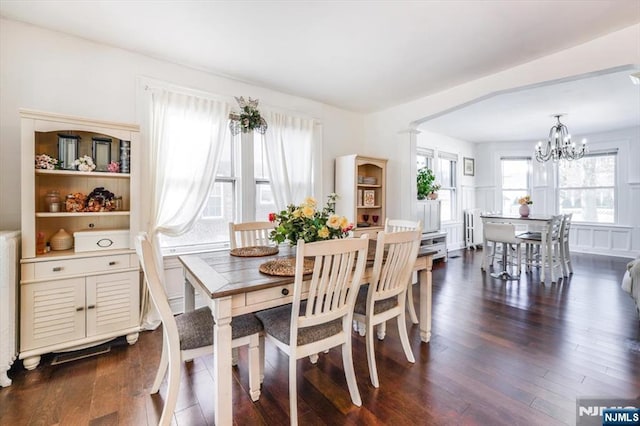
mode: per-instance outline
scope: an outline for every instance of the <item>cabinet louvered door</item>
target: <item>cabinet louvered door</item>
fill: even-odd
[[[83,338],[85,334],[85,278],[70,279],[29,284],[21,286],[21,350],[29,350],[41,347],[48,346]]]
[[[138,314],[139,310],[139,271],[134,271],[87,277],[86,311],[87,317],[87,337],[99,335],[137,326],[139,322]]]

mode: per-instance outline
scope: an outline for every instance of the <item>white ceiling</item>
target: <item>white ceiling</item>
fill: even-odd
[[[567,114],[560,119],[573,135],[579,136],[635,126],[640,126],[640,85],[634,85],[629,75],[638,71],[623,67],[623,69],[597,75],[592,75],[567,81],[544,84],[495,95],[424,121],[418,128],[472,142],[510,141],[525,140],[546,140],[550,129],[557,120],[551,116],[562,113]]]
[[[428,95],[576,45],[640,22],[640,0],[635,0],[397,1],[164,1],[151,0],[107,1],[51,1],[1,0],[0,16],[33,24],[265,87],[359,112],[376,111]],[[553,109],[542,113],[536,121],[544,126]]]

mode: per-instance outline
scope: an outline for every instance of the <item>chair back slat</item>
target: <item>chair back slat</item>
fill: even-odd
[[[272,230],[275,229],[275,225],[271,222],[246,222],[244,223],[229,223],[229,231],[230,245],[231,249],[255,246],[266,246],[273,245],[273,242],[269,239],[269,235]]]
[[[569,233],[571,226],[572,217],[573,213],[568,214],[564,215],[564,218],[562,222],[561,231],[561,237],[562,241],[564,241],[568,242],[569,240]]]
[[[352,315],[358,287],[365,269],[368,244],[368,235],[365,234],[362,238],[324,241],[312,243],[298,242],[296,270],[292,316],[291,333],[292,342],[299,328],[326,323],[339,318]],[[300,316],[300,310],[303,281],[309,280],[309,289],[305,311]],[[310,278],[303,275],[303,260],[306,256],[314,258],[314,267]]]
[[[373,301],[386,299],[404,292],[412,272],[418,253],[421,234],[419,229],[413,231],[391,232],[380,232],[377,236],[376,255],[375,255],[372,279],[370,283],[369,294]]]
[[[415,221],[400,219],[391,219],[387,218],[385,221],[385,226],[384,231],[388,233],[391,232],[414,231],[415,230],[422,229],[422,224],[421,220]]]

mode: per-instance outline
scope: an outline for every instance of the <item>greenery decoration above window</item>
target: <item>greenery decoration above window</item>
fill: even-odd
[[[247,101],[242,97],[235,97],[241,109],[241,113],[236,113],[234,112],[229,115],[230,121],[230,129],[233,135],[236,135],[240,133],[248,133],[252,131],[256,131],[261,134],[265,134],[268,126],[265,120],[261,116],[258,107],[259,100],[250,98],[250,96]]]

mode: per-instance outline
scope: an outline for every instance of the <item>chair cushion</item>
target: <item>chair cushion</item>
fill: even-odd
[[[265,332],[284,343],[290,346],[290,331],[292,304],[282,306],[258,312],[255,314],[262,323],[264,327]],[[340,318],[327,323],[298,329],[298,334],[297,345],[300,346],[324,339],[339,333],[343,330],[342,321]],[[300,312],[303,312],[306,308],[306,302],[301,302]]]
[[[368,285],[363,285],[365,286],[361,286],[355,303],[354,312],[362,315],[366,315],[366,305],[367,301]],[[378,314],[384,312],[393,308],[398,305],[398,298],[395,296],[390,298],[377,301],[374,306],[374,314]]]
[[[527,233],[520,234],[519,233],[518,238],[541,241],[542,237],[541,232],[525,232]]]
[[[214,321],[210,310],[207,306],[199,309],[179,315],[175,317],[180,339],[180,350],[186,350],[193,349],[213,344],[213,329]],[[232,318],[232,339],[242,337],[261,332],[263,330],[262,323],[256,318],[254,314],[246,314]]]

